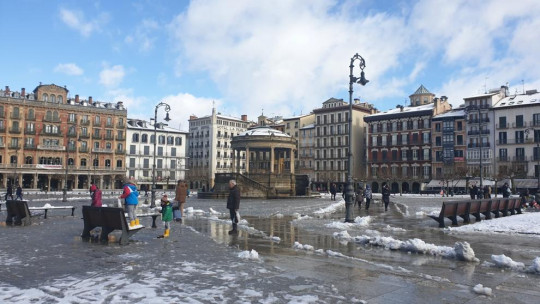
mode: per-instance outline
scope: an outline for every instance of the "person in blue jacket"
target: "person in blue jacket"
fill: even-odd
[[[118,198],[124,199],[130,222],[128,223],[131,227],[140,225],[139,220],[136,216],[136,208],[138,204],[138,199],[139,193],[136,186],[134,182],[126,178],[123,188],[123,194]]]

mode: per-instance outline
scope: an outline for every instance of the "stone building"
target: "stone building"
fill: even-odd
[[[367,116],[363,119],[368,125],[367,145],[368,155],[368,181],[371,185],[374,192],[380,192],[383,183],[389,183],[392,192],[407,193],[411,192],[417,193],[425,187],[432,177],[431,158],[432,153],[431,130],[433,117],[451,110],[451,106],[447,101],[446,97],[437,98],[422,85],[410,97],[410,107],[399,106],[391,110]]]
[[[323,191],[327,190],[330,183],[335,183],[339,186],[343,187],[347,183],[348,165],[349,141],[349,103],[345,102],[341,99],[331,98],[324,102],[322,108],[318,108],[313,111],[315,115],[315,177],[314,186]],[[374,113],[376,110],[369,104],[360,102],[356,99],[353,104],[352,117],[352,132],[353,180],[362,181],[366,179],[365,162],[366,157],[365,140],[365,129],[364,117]]]
[[[297,174],[302,175],[307,175],[310,181],[314,179],[314,164],[313,160],[314,150],[314,129],[315,115],[312,113],[309,114],[285,118],[283,120],[284,128],[284,132],[297,140],[297,146],[295,152],[295,165]]]
[[[211,115],[202,117],[190,116],[189,122],[188,155],[189,159],[188,164],[187,180],[189,181],[190,188],[198,189],[203,192],[212,189],[215,183],[215,173],[228,173],[232,171],[232,154],[231,141],[232,137],[247,130],[251,123],[247,121],[247,115],[242,115],[241,119],[226,116],[216,112],[214,107]],[[240,166],[240,170],[244,170],[246,162],[242,160]],[[241,159],[245,159],[245,155],[241,155]]]
[[[136,180],[141,190],[151,190],[153,179],[153,166],[155,158],[156,167],[155,177],[156,189],[174,189],[178,180],[184,180],[186,177],[186,157],[187,143],[186,141],[188,132],[169,127],[162,123],[154,124],[144,120],[128,118],[127,127],[127,152],[126,156],[127,176]],[[156,146],[156,150],[154,154],[154,142]],[[155,130],[156,138],[154,135]]]
[[[95,101],[90,97],[86,100],[81,100],[77,94],[74,98],[69,97],[67,88],[52,84],[48,85],[41,84],[28,94],[23,87],[20,92],[13,92],[6,86],[5,90],[0,90],[0,154],[0,183],[4,188],[9,184],[20,184],[24,188],[58,190],[64,188],[66,180],[68,189],[80,189],[87,188],[92,180],[104,189],[121,187],[121,180],[125,173],[125,162],[126,124],[127,112],[121,101],[115,104]]]

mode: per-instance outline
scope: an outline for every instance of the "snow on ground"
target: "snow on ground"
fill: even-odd
[[[238,257],[243,259],[258,260],[259,260],[259,256],[258,252],[253,249],[250,251],[243,251],[238,254]]]
[[[342,199],[338,201],[325,208],[322,208],[314,212],[315,215],[321,216],[325,214],[329,214],[334,213],[338,210],[342,209],[345,205],[345,201],[346,200]]]
[[[501,255],[491,255],[491,262],[485,261],[481,266],[490,267],[495,267],[509,269],[513,271],[529,273],[536,274],[540,274],[540,257],[536,257],[528,268],[524,263],[515,261],[503,254]]]
[[[347,223],[335,221],[324,225],[327,227],[330,228],[342,229],[346,229],[354,227],[365,227],[369,225],[373,219],[374,218],[370,216],[366,216],[364,217],[356,217],[353,223]]]
[[[344,241],[353,241],[357,243],[382,247],[389,250],[398,250],[406,252],[410,252],[423,254],[427,254],[449,258],[453,258],[464,261],[475,262],[479,261],[475,256],[474,251],[467,242],[456,242],[453,248],[446,246],[439,246],[432,244],[426,243],[422,240],[417,238],[404,241],[398,240],[391,237],[377,236],[372,237],[364,235],[355,237],[350,236],[347,231],[333,233],[335,238]]]
[[[478,294],[482,295],[491,296],[492,294],[492,289],[487,287],[485,287],[481,284],[476,284],[478,285],[474,286],[473,291]]]
[[[449,227],[445,228],[445,231],[451,233],[488,233],[486,234],[494,233],[525,234],[540,237],[540,218],[540,212],[531,212],[519,215],[515,215],[490,219],[492,220],[484,220],[470,224],[464,225],[457,227]]]

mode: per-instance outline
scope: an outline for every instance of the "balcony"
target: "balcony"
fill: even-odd
[[[31,115],[26,115],[25,120],[30,121],[35,121],[36,119],[35,115],[29,116]]]
[[[81,126],[88,126],[90,125],[90,121],[88,120],[81,120],[80,123]]]
[[[107,148],[94,148],[93,147],[92,152],[97,153],[113,153],[113,149]]]
[[[466,146],[469,148],[479,148],[483,147],[484,148],[488,148],[490,147],[490,143],[482,143],[484,144],[476,143],[470,143]]]
[[[0,148],[5,148],[5,144],[2,142],[0,142]]]
[[[518,123],[514,122],[513,124],[512,122],[512,127],[515,128],[525,128],[527,126],[526,122]]]
[[[111,122],[112,123],[107,123],[105,124],[105,128],[113,128],[114,126],[115,125]]]
[[[511,159],[507,156],[503,156],[501,157],[497,157],[497,161],[500,162],[509,162],[510,160]]]
[[[526,162],[527,160],[527,156],[523,155],[517,155],[519,156],[515,156],[511,159],[515,162]]]
[[[20,134],[21,132],[21,128],[12,128],[14,127],[10,128],[9,132],[12,134]]]
[[[47,132],[44,130],[42,130],[40,134],[40,135],[45,136],[54,136],[58,137],[62,136],[61,132],[57,131],[59,132]]]
[[[43,122],[50,122],[55,123],[59,123],[62,121],[59,118],[45,117],[43,118]]]
[[[90,135],[88,134],[80,134],[79,137],[81,139],[89,139],[90,137]]]
[[[112,135],[105,135],[104,138],[106,140],[113,140],[114,138],[114,136]]]
[[[25,129],[24,132],[25,135],[35,135],[36,133],[35,129]]]
[[[115,152],[117,154],[125,154],[126,152],[126,150],[124,149],[116,149]]]
[[[102,136],[98,134],[93,134],[92,136],[92,140],[93,139],[101,140],[102,138]]]
[[[22,116],[18,113],[14,113],[12,112],[10,116],[11,119],[20,119],[21,117]]]
[[[77,134],[75,133],[68,133],[67,136],[69,138],[76,138],[77,136]]]
[[[67,123],[70,124],[77,124],[77,120],[75,119],[71,119],[73,120],[68,119]]]
[[[5,133],[6,129],[6,127],[4,126],[0,126],[0,133]]]
[[[89,150],[88,147],[79,147],[78,151],[80,152],[78,153],[88,153]]]
[[[121,141],[125,141],[125,137],[123,136],[121,136],[117,135],[116,138],[116,140]]]
[[[16,149],[16,150],[20,149],[20,148],[19,144],[14,144],[10,143],[8,147],[10,149]]]
[[[509,125],[508,123],[504,123],[502,124],[496,124],[496,128],[499,129],[507,129]]]
[[[57,151],[65,151],[66,147],[64,146],[58,146],[42,145],[38,145],[37,148],[39,150]]]
[[[5,112],[0,112],[0,118],[5,118]]]
[[[34,144],[29,144],[25,143],[24,145],[24,149],[29,150],[33,150],[37,149],[36,145]]]
[[[125,128],[125,124],[123,123],[119,123],[121,122],[117,123],[116,127],[117,125],[117,128]]]

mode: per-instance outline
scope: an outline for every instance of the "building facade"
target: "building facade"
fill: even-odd
[[[218,113],[214,107],[211,115],[202,117],[191,116],[189,122],[188,155],[189,159],[188,164],[188,170],[187,174],[190,188],[199,189],[203,192],[208,191],[214,187],[215,173],[227,173],[232,172],[233,160],[233,151],[231,145],[232,137],[242,132],[246,131],[251,124],[247,120],[247,115],[242,115],[241,119],[225,116]],[[240,154],[240,173],[244,171],[246,166],[245,161],[245,153]]]
[[[313,163],[313,150],[314,140],[313,136],[315,116],[312,112],[310,114],[286,118],[283,118],[284,132],[297,140],[297,147],[295,153],[295,163],[296,173],[298,174],[309,175],[310,181],[314,178]],[[309,136],[306,138],[301,138],[304,136]]]
[[[464,109],[457,109],[442,114],[436,115],[432,118],[432,138],[432,178],[438,182],[432,185],[433,187],[440,186],[449,186],[445,183],[456,181],[462,179],[466,176],[467,169],[465,157],[467,147],[466,114]]]
[[[149,191],[153,182],[153,166],[155,160],[155,179],[156,189],[174,189],[178,180],[184,180],[186,176],[187,162],[186,158],[187,142],[187,132],[168,127],[161,123],[155,125],[149,122],[143,120],[127,118],[127,151],[126,158],[127,176],[136,180],[140,189]],[[156,149],[154,153],[154,142]]]
[[[446,97],[437,98],[422,85],[410,97],[410,107],[399,106],[395,109],[367,116],[363,119],[368,125],[367,147],[368,151],[368,180],[374,192],[380,192],[383,183],[388,183],[392,192],[407,193],[417,193],[425,187],[432,177],[432,139],[431,134],[433,117],[451,110],[451,106],[447,101]]]
[[[507,96],[507,87],[504,86],[500,89],[492,90],[487,93],[475,96],[464,98],[464,105],[467,115],[467,153],[466,158],[468,170],[468,177],[473,178],[477,178],[482,177],[481,185],[483,185],[483,179],[495,177],[494,166],[494,154],[495,128],[493,107],[499,101]]]
[[[347,183],[349,144],[349,103],[345,102],[341,99],[331,98],[324,102],[322,108],[314,109],[315,119],[315,177],[314,186],[322,190],[328,190],[330,183],[336,183],[339,187],[343,187]],[[375,109],[369,104],[360,102],[355,100],[352,113],[352,152],[353,168],[352,175],[354,180],[360,181],[365,180],[365,157],[366,153],[365,144],[365,129],[364,117],[374,113]]]
[[[540,94],[535,90],[531,90],[521,94],[511,95],[502,99],[493,106],[495,125],[495,147],[494,152],[495,156],[494,177],[499,180],[507,178],[536,179],[540,173]],[[533,184],[525,186],[529,188],[536,188],[538,185],[533,180]]]
[[[127,111],[121,101],[114,104],[95,101],[90,96],[87,101],[79,99],[79,94],[70,99],[67,88],[53,85],[40,85],[28,94],[23,87],[20,92],[12,92],[8,87],[0,91],[0,151],[0,183],[3,187],[20,184],[24,188],[51,190],[62,190],[67,185],[68,189],[82,189],[88,187],[92,180],[103,189],[121,188],[121,180],[125,173],[125,155]]]

